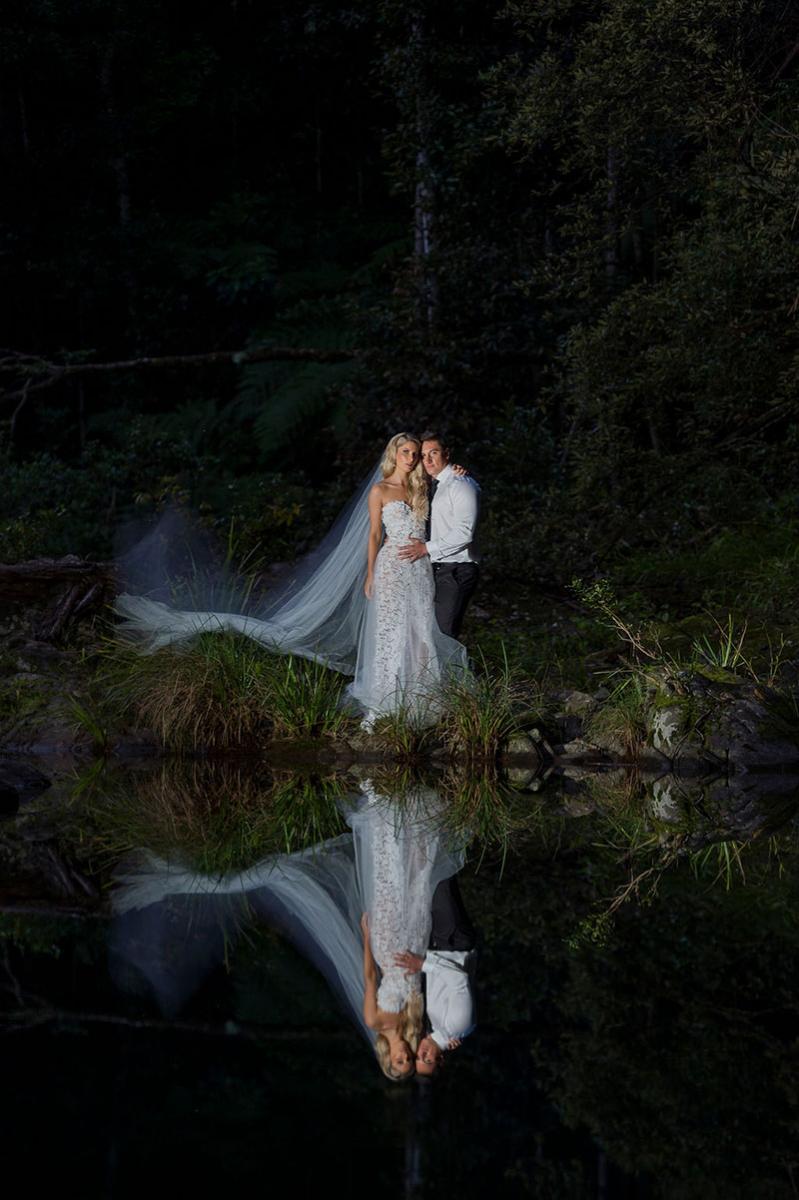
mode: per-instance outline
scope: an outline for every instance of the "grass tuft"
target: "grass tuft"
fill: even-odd
[[[295,773],[288,776],[226,762],[188,764],[173,760],[141,774],[92,771],[89,782],[78,781],[75,795],[97,832],[97,851],[112,864],[122,855],[145,848],[166,860],[178,860],[201,873],[218,875],[250,868],[271,854],[295,852],[339,834],[346,828],[335,802],[345,788],[341,778]]]
[[[594,741],[598,745],[620,750],[628,758],[634,761],[638,758],[646,740],[647,734],[648,680],[641,673],[633,672],[624,677],[613,689],[610,695],[589,718],[586,727],[586,735],[589,741]]]
[[[511,737],[520,732],[533,721],[539,721],[543,705],[540,691],[535,684],[520,679],[511,667],[503,648],[502,664],[498,667],[487,664],[484,657],[475,672],[450,680],[444,689],[441,731],[450,749],[471,759],[493,760]]]
[[[261,748],[272,734],[290,737],[327,737],[336,734],[348,719],[339,707],[344,684],[341,676],[314,662],[276,655],[244,636],[223,631],[200,634],[187,643],[144,655],[135,644],[125,639],[108,639],[100,674],[120,714],[153,731],[164,746],[177,751],[219,751],[235,748]]]
[[[341,707],[345,682],[344,677],[315,661],[300,659],[290,655],[286,657],[272,657],[272,668],[269,676],[267,704],[276,734],[288,737],[333,736],[352,720]]]

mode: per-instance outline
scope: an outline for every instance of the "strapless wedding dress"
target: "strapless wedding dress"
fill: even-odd
[[[424,521],[402,500],[393,500],[384,505],[382,514],[386,537],[375,561],[373,595],[365,613],[354,680],[348,691],[366,712],[365,725],[371,726],[377,717],[401,709],[414,717],[422,717],[435,707],[436,693],[442,677],[442,657],[448,661],[462,649],[459,644],[441,634],[435,622],[433,572],[428,556],[412,562],[399,557],[399,551],[412,538],[424,539]]]

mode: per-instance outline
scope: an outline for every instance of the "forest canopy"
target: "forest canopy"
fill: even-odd
[[[408,5],[372,0],[350,6],[228,3],[209,11],[127,0],[35,0],[5,7],[0,38],[0,147],[7,186],[0,200],[3,339],[0,420],[0,559],[11,562],[42,553],[110,554],[119,522],[178,498],[222,530],[233,520],[243,542],[280,561],[308,546],[394,431],[441,424],[487,493],[485,543],[493,570],[519,582],[562,588],[574,572],[605,571],[634,555],[702,553],[723,531],[747,523],[772,528],[796,522],[797,258],[799,12],[795,4],[765,0],[564,0]]]

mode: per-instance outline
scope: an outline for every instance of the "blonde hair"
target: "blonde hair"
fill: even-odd
[[[421,993],[417,992],[412,994],[398,1014],[397,1029],[400,1036],[408,1045],[413,1055],[417,1053],[423,1026],[424,1007]],[[389,1039],[381,1032],[377,1037],[375,1045],[375,1053],[382,1071],[386,1077],[396,1082],[401,1082],[412,1078],[416,1071],[410,1070],[405,1074],[397,1073],[391,1062],[391,1053]]]
[[[410,506],[415,514],[425,520],[428,514],[428,492],[425,473],[420,459],[408,476],[407,483],[408,499]],[[397,452],[401,446],[408,442],[413,442],[421,451],[421,443],[415,435],[402,432],[393,436],[386,445],[381,464],[381,470],[384,479],[390,477],[396,470]]]

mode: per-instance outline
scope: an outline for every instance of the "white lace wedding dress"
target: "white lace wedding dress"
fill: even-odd
[[[444,664],[457,658],[462,647],[439,631],[435,620],[433,573],[429,557],[409,561],[399,557],[399,550],[412,538],[424,539],[424,521],[403,500],[392,500],[384,505],[382,515],[386,538],[375,561],[373,596],[367,607],[362,628],[354,680],[348,691],[367,714],[364,724],[368,727],[380,716],[403,708],[410,716],[423,719],[435,710],[437,690],[441,682]]]

